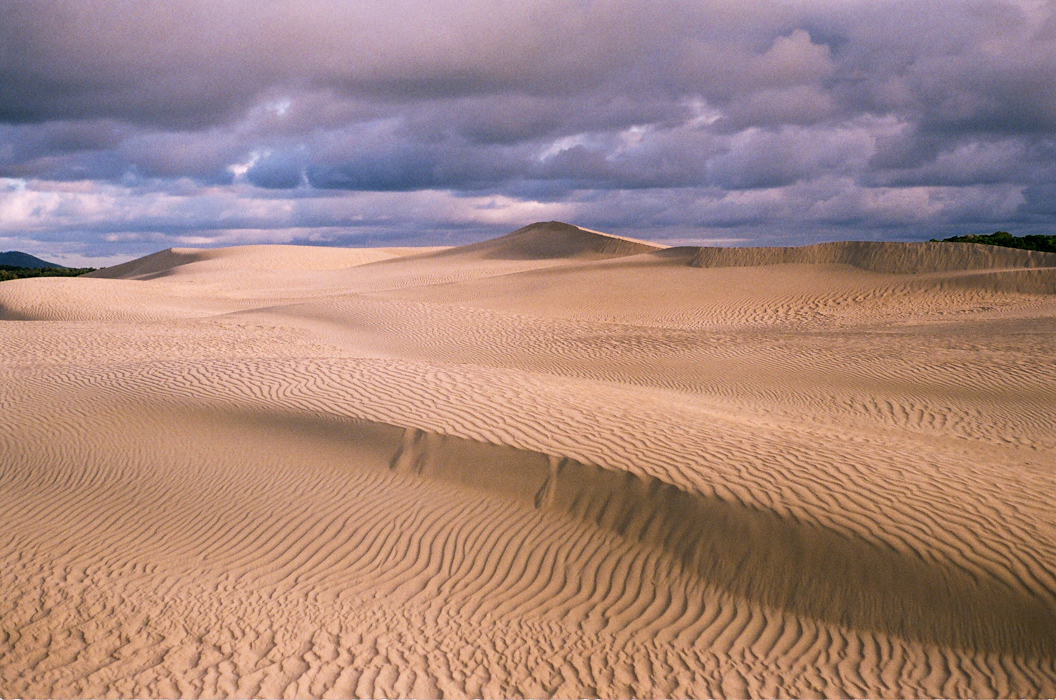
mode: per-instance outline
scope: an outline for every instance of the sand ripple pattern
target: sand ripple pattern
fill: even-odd
[[[732,262],[552,224],[522,229],[494,244],[416,254],[401,250],[329,257],[315,249],[286,256],[293,268],[282,282],[281,250],[170,251],[99,280],[25,280],[0,284],[0,499],[6,506],[0,536],[0,696],[440,697],[1051,696],[1056,693],[1056,521],[1046,495],[1056,492],[1056,312],[1045,260],[971,257],[943,267],[930,249],[847,248]]]

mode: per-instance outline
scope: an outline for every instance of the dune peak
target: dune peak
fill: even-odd
[[[666,246],[649,242],[600,232],[557,221],[532,223],[503,236],[452,249],[449,253],[458,254],[473,253],[489,259],[536,260],[569,258],[574,259],[592,259],[621,257],[657,251]]]

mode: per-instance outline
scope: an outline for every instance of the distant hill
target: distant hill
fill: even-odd
[[[940,242],[956,242],[971,243],[1038,251],[1056,253],[1056,236],[1034,235],[1028,235],[1020,237],[1014,236],[1007,232],[997,231],[992,234],[956,236],[944,239]]]
[[[64,266],[43,260],[32,255],[18,251],[10,251],[6,252],[0,252],[0,266],[20,268],[34,268],[38,269],[49,268],[64,268]]]
[[[68,268],[19,251],[0,252],[0,282],[33,277],[68,277],[77,276],[94,271],[94,268]]]

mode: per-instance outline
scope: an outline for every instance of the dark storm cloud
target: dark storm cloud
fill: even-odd
[[[228,241],[240,229],[245,237],[336,236],[339,226],[427,237],[442,231],[498,232],[529,217],[563,217],[618,231],[676,236],[718,228],[747,238],[922,237],[961,226],[1054,227],[1051,200],[1056,172],[1056,16],[1053,2],[689,2],[647,6],[621,0],[532,2],[348,3],[320,2],[24,2],[0,4],[0,179],[0,242],[77,230],[99,250],[198,231],[203,240]]]
[[[519,92],[534,94],[572,93],[633,72],[650,38],[637,31],[657,23],[645,17],[637,27],[627,8],[597,4],[545,4],[437,3],[425,8],[416,3],[223,2],[55,3],[6,3],[0,12],[3,52],[0,85],[0,118],[10,121],[42,121],[55,118],[114,117],[141,123],[196,126],[222,122],[249,106],[258,95],[276,87],[291,90],[331,89],[341,93],[397,100]]]
[[[917,113],[929,128],[1027,131],[1051,129],[1056,111],[1051,75],[1054,62],[1052,18],[1033,20],[1018,6],[999,3],[868,3],[864,4],[674,3],[647,10],[626,2],[446,3],[250,3],[242,2],[36,3],[6,3],[0,11],[0,118],[12,122],[111,116],[139,123],[195,127],[224,123],[240,115],[268,91],[330,90],[339,95],[393,102],[392,109],[443,98],[501,96],[527,127],[555,118],[535,113],[536,103],[515,97],[575,97],[584,108],[601,93],[645,106],[695,94],[732,111],[728,118],[735,124],[812,123],[829,116],[869,111]],[[595,112],[595,126],[612,125],[612,106]]]

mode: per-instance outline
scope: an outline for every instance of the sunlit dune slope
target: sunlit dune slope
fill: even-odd
[[[260,245],[213,249],[172,248],[124,263],[90,273],[85,277],[116,279],[154,279],[178,272],[184,274],[199,272],[215,273],[223,271],[236,272],[259,271],[296,272],[340,269],[421,252],[420,248],[329,248],[309,246]]]
[[[1050,696],[1056,693],[1056,521],[1049,498],[1056,484],[1056,256],[962,244],[837,243],[786,249],[665,248],[549,221],[477,244],[447,249],[334,250],[278,246],[166,251],[101,272],[106,279],[19,280],[0,284],[0,494],[9,507],[0,536],[0,695],[123,696],[730,696]]]

